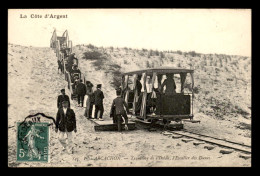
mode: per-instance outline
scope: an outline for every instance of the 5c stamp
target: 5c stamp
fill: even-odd
[[[17,125],[17,161],[28,162],[28,161],[39,162],[49,162],[49,123],[43,122],[34,122],[28,121],[30,122],[23,122],[25,123],[18,122]]]

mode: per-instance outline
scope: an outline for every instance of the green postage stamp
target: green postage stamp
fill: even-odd
[[[36,122],[38,123],[32,122],[23,122],[25,123],[18,122],[17,125],[17,161],[26,162],[49,162],[49,127],[49,123],[43,122]]]

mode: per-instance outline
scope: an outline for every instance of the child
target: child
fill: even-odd
[[[125,130],[128,130],[128,125],[127,127],[128,122],[128,118],[126,112],[124,108],[124,106],[129,114],[129,110],[127,104],[123,98],[121,96],[121,89],[117,89],[116,92],[117,98],[114,99],[112,104],[110,113],[110,117],[116,116],[117,125],[118,127],[118,131],[121,131],[122,119],[125,124]]]

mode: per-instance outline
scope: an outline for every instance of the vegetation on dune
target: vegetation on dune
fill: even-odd
[[[163,51],[141,48],[143,49],[134,49],[126,47],[121,48],[107,47],[100,47],[98,48],[91,44],[85,46],[89,49],[83,53],[83,58],[93,61],[92,63],[96,70],[103,70],[112,76],[111,85],[114,88],[120,87],[121,81],[121,76],[123,68],[125,68],[130,64],[132,65],[130,69],[134,67],[142,69],[145,68],[151,68],[161,66],[173,66],[179,68],[188,68],[195,69],[195,83],[194,87],[195,99],[195,105],[199,112],[203,113],[212,117],[221,119],[238,114],[246,118],[250,118],[250,110],[245,108],[252,106],[243,101],[244,97],[240,97],[241,101],[242,102],[237,103],[235,97],[241,96],[242,94],[238,95],[239,91],[236,87],[245,90],[250,83],[250,78],[251,62],[250,58],[241,56],[234,56],[223,54],[202,54],[194,51],[184,52],[179,50],[175,51],[171,50]],[[185,86],[186,89],[191,90],[191,84],[187,83]]]
[[[113,79],[111,83],[111,85],[115,88],[119,88],[121,85],[121,77],[122,71],[121,73],[120,69],[116,69],[112,71]]]
[[[105,73],[109,73],[112,74],[112,79],[111,86],[115,88],[118,88],[121,84],[121,76],[122,72],[119,70],[121,70],[121,66],[117,64],[113,63],[112,64],[109,60],[109,57],[105,54],[101,52],[93,45],[90,44],[86,46],[90,49],[90,51],[84,52],[83,55],[83,59],[94,61],[92,63],[96,70],[103,70],[107,72]],[[114,48],[112,47],[109,48],[111,49],[109,50],[114,51]],[[103,48],[104,47],[100,48],[102,50]]]
[[[85,56],[82,58],[89,60],[102,60],[106,59],[104,55],[100,52],[96,50],[90,50],[92,51],[88,51],[82,54]]]

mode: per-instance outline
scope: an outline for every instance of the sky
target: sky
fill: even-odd
[[[25,46],[46,47],[50,47],[50,39],[55,28],[58,36],[61,36],[65,30],[68,30],[69,38],[73,43],[73,45],[90,43],[96,46],[100,46],[107,47],[111,46],[116,47],[124,47],[140,49],[144,48],[148,49],[167,50],[195,51],[199,53],[209,54],[210,53],[237,55],[247,56],[251,57],[251,9],[9,9],[8,14],[8,43],[17,44]],[[67,18],[44,18],[46,14],[61,15],[67,15]],[[38,15],[42,15],[41,19]]]

